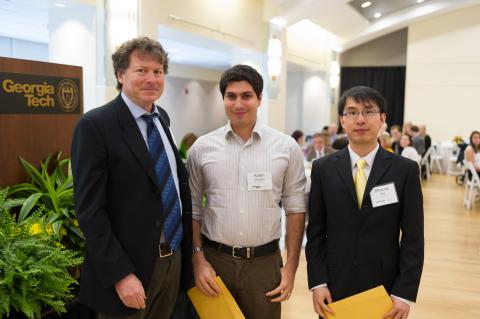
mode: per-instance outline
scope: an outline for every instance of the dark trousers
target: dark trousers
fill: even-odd
[[[162,258],[157,257],[155,266],[148,291],[146,293],[146,308],[138,311],[135,314],[126,316],[110,316],[102,314],[98,314],[98,319],[169,319],[175,305],[178,294],[180,282],[181,264],[181,252],[177,252],[171,256]]]
[[[275,253],[268,256],[264,256],[248,260],[235,258],[230,254],[219,252],[212,248],[204,246],[204,253],[207,260],[222,279],[240,308],[246,319],[280,319],[281,315],[281,307],[280,303],[273,303],[269,301],[275,297],[268,297],[264,294],[274,289],[279,285],[281,278],[280,269],[282,266],[282,258],[279,250]]]

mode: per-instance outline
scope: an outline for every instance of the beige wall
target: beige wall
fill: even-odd
[[[141,34],[157,38],[157,25],[162,25],[204,36],[217,40],[256,51],[264,51],[266,46],[267,23],[263,21],[263,2],[260,0],[232,0],[228,1],[220,0],[182,0],[170,1],[148,0],[140,0],[140,10],[139,15],[140,27],[139,29]],[[173,15],[191,22],[187,23],[169,18],[169,15]],[[205,29],[207,28],[214,29],[215,31]],[[198,24],[196,26],[190,23]]]
[[[342,53],[340,56],[341,65],[350,67],[363,66],[402,66],[406,65],[407,37],[408,33],[407,29],[402,29],[351,49]]]
[[[455,134],[467,137],[471,131],[480,127],[480,105],[479,101],[480,81],[480,6],[477,6],[447,14],[414,24],[409,27],[407,59],[407,68],[405,110],[405,120],[420,124],[424,123],[434,140],[451,140]]]

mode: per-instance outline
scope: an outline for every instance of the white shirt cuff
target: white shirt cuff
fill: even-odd
[[[311,292],[314,292],[312,291],[318,288],[327,287],[327,284],[325,283],[318,285],[310,289]]]
[[[410,301],[400,297],[394,295],[390,295],[393,297],[405,303],[410,306],[411,306],[415,303],[412,301]]]

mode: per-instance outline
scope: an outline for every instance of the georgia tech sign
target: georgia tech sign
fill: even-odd
[[[80,102],[81,98],[80,85],[80,79],[75,79],[41,76],[28,74],[8,73],[0,72],[0,114],[51,114],[80,113]]]

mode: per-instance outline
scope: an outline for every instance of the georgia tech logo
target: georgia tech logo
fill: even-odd
[[[77,108],[78,104],[79,96],[79,91],[76,85],[72,80],[68,79],[64,79],[58,84],[57,89],[57,96],[60,106],[62,110],[68,113],[73,111]]]

